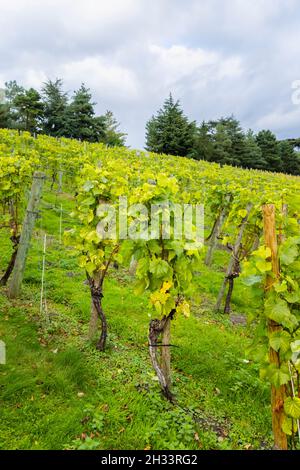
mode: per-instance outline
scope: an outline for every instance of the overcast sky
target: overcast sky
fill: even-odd
[[[65,88],[71,92],[83,82],[90,87],[97,103],[97,112],[104,113],[107,108],[112,110],[128,134],[127,144],[139,148],[144,146],[145,123],[158,109],[170,91],[180,100],[185,112],[189,117],[198,121],[234,114],[242,123],[244,128],[270,128],[280,137],[300,137],[300,106],[292,103],[292,83],[300,78],[300,0],[51,0],[0,0],[0,88],[6,80],[15,79],[25,86],[39,87],[48,78],[64,77]]]

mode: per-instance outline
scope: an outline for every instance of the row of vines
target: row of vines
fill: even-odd
[[[175,401],[171,384],[171,357],[170,353],[172,320],[179,315],[190,316],[190,302],[196,291],[195,274],[203,262],[209,266],[213,263],[215,250],[226,250],[229,255],[229,261],[214,309],[229,314],[235,279],[241,277],[244,284],[255,291],[262,304],[253,320],[254,339],[250,354],[261,366],[261,378],[270,382],[274,440],[276,448],[285,450],[299,432],[300,406],[300,256],[299,209],[300,205],[299,178],[253,170],[249,171],[205,162],[129,150],[121,148],[109,149],[102,145],[42,136],[34,138],[27,133],[0,130],[0,228],[7,230],[12,244],[11,257],[8,266],[2,267],[1,285],[8,285],[8,293],[14,297],[14,291],[9,285],[18,267],[18,259],[25,230],[23,220],[28,221],[30,214],[37,215],[37,211],[28,206],[28,200],[32,200],[32,183],[34,175],[42,175],[49,180],[50,184],[73,195],[75,203],[73,228],[65,233],[65,241],[77,253],[79,266],[85,271],[91,295],[90,337],[94,338],[98,331],[98,321],[102,325],[95,347],[104,351],[109,328],[103,306],[105,291],[105,280],[110,274],[110,266],[116,263],[129,268],[135,273],[137,294],[148,293],[150,306],[155,314],[149,323],[149,346],[150,358],[163,392],[167,399]],[[156,239],[118,237],[111,239],[99,236],[97,227],[103,216],[98,205],[108,204],[120,213],[124,196],[130,205],[142,205],[147,208],[158,207],[156,215],[161,215],[162,205],[167,202],[170,218],[175,204],[203,204],[205,208],[205,246],[191,246],[187,238],[175,239],[173,232],[167,241],[162,235]],[[126,214],[126,227],[134,227],[137,212]]]

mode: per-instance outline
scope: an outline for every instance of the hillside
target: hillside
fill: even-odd
[[[260,378],[259,371],[265,367],[265,361],[250,354],[249,348],[254,339],[259,343],[264,334],[257,334],[256,326],[265,318],[263,284],[271,269],[268,265],[260,270],[260,280],[251,283],[243,277],[258,249],[264,248],[262,205],[274,204],[280,233],[290,245],[281,252],[286,256],[289,249],[289,263],[281,256],[282,274],[299,281],[299,242],[292,244],[299,234],[299,178],[259,171],[251,171],[175,157],[62,139],[39,136],[35,139],[29,134],[0,130],[0,152],[1,244],[0,263],[2,275],[8,266],[14,247],[9,237],[20,236],[34,171],[42,171],[46,175],[39,210],[27,257],[21,295],[9,300],[9,282],[0,289],[0,337],[6,343],[7,363],[0,366],[1,422],[0,449],[269,449],[273,447],[270,383]],[[102,242],[95,236],[99,198],[118,206],[120,196],[127,196],[129,203],[167,201],[177,204],[204,204],[206,246],[191,250],[185,248],[186,241],[164,243],[162,257],[158,247],[150,242],[118,241],[118,251],[110,241]],[[173,402],[167,401],[160,391],[160,385],[149,358],[148,338],[149,320],[167,315],[168,301],[153,301],[157,293],[173,296],[176,314],[172,322],[171,358]],[[108,256],[110,261],[103,284],[103,309],[107,317],[108,334],[105,352],[95,349],[95,337],[89,338],[89,324],[91,313],[91,294],[89,281],[102,271]],[[235,276],[229,315],[223,314],[223,307],[216,313],[215,304],[241,228],[245,225],[238,253],[242,276]],[[279,298],[289,304],[290,311],[278,325],[291,337],[280,360],[293,361],[287,353],[297,339],[298,323],[289,329],[287,315],[300,320],[299,300]],[[142,265],[146,257],[144,249],[150,251],[149,262],[168,263],[168,270],[162,274]],[[137,263],[136,275],[129,265],[133,258]],[[259,253],[263,261],[269,263],[270,254]],[[211,246],[211,260],[207,263],[207,252]],[[248,276],[257,275],[252,266]],[[185,302],[189,302],[190,314],[185,309]],[[288,288],[290,295],[299,288]],[[298,358],[293,357],[294,365],[298,367]],[[278,295],[285,296],[284,290],[278,290]],[[286,277],[279,281],[286,286]]]

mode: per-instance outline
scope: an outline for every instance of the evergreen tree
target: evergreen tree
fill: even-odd
[[[42,91],[44,106],[43,132],[49,135],[56,137],[65,136],[67,133],[66,123],[67,117],[68,95],[63,90],[63,83],[62,79],[57,79],[54,81],[48,80],[44,85]]]
[[[196,130],[195,122],[189,122],[188,118],[183,113],[179,101],[174,102],[172,95],[170,94],[168,99],[165,100],[163,107],[158,111],[157,115],[152,117],[146,124],[146,149],[150,151],[181,156],[189,156],[193,150]]]
[[[67,115],[67,128],[68,136],[77,139],[81,140],[94,141],[94,103],[90,100],[92,100],[92,96],[89,89],[88,90],[83,83],[79,89],[80,90],[75,91],[71,103],[68,108]]]
[[[279,143],[279,153],[280,153],[282,168],[281,166],[282,172],[293,175],[300,175],[300,162],[299,158],[297,154],[294,150],[292,145],[286,141],[283,141]]]
[[[105,128],[105,135],[104,142],[110,147],[121,146],[125,146],[126,134],[120,131],[119,128],[120,125],[116,119],[111,111],[107,111],[105,115],[104,114]]]
[[[31,132],[36,132],[40,129],[40,125],[43,117],[43,111],[44,107],[40,95],[35,89],[31,88],[29,89],[17,94],[16,95],[13,101],[13,105],[16,110],[17,116],[18,127],[24,130]]]
[[[267,164],[263,157],[261,148],[259,146],[256,141],[256,138],[252,130],[249,130],[246,136],[245,141],[245,150],[242,165],[245,168],[251,168],[263,170],[267,169]]]
[[[80,88],[75,92],[72,100],[67,110],[67,120],[66,124],[68,136],[81,140],[86,140],[92,142],[97,142],[104,141],[105,137],[105,119],[101,116],[95,117],[95,113],[94,109],[95,103],[92,102],[92,96],[89,89],[88,90],[83,83]]]
[[[245,156],[245,136],[243,131],[238,120],[237,120],[233,116],[221,119],[221,122],[224,127],[227,134],[231,141],[230,157],[226,163],[229,163],[234,166],[241,166]]]
[[[213,161],[222,164],[233,164],[234,159],[231,151],[232,149],[232,139],[227,131],[226,127],[222,122],[218,122],[215,126],[213,136]]]
[[[281,170],[281,160],[279,150],[279,146],[275,135],[269,130],[263,130],[258,133],[256,137],[256,141],[260,148],[262,152],[262,156],[266,163],[266,169],[269,171],[273,171],[277,172]]]
[[[203,121],[201,125],[198,127],[196,129],[193,148],[192,152],[189,154],[195,159],[200,160],[213,161],[214,146],[209,124]]]

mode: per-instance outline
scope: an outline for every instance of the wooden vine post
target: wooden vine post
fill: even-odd
[[[18,298],[20,291],[26,262],[26,258],[29,247],[32,234],[38,213],[38,209],[42,191],[43,183],[45,178],[45,174],[41,172],[35,172],[33,176],[33,180],[28,203],[25,215],[17,254],[11,280],[9,287],[8,294],[9,298]]]
[[[268,247],[271,251],[272,272],[274,276],[267,276],[265,289],[267,293],[271,289],[274,283],[279,276],[280,271],[278,253],[278,246],[276,232],[275,205],[270,204],[263,206],[264,237],[266,247]],[[284,417],[284,402],[286,395],[286,389],[284,385],[277,388],[272,384],[271,391],[272,423],[275,449],[282,450],[287,450],[287,437],[282,428],[282,424]],[[279,368],[280,362],[279,353],[270,347],[269,352],[269,356],[270,364],[273,364]],[[268,329],[270,333],[281,329],[281,326],[272,320],[268,320]]]

